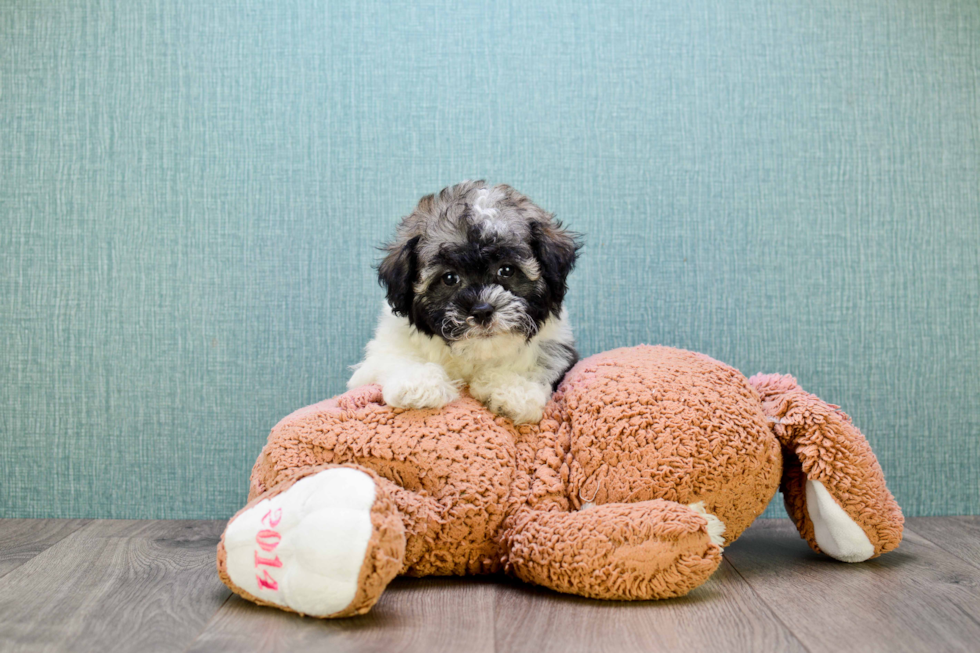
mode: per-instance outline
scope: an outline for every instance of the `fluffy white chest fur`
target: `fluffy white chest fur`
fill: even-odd
[[[392,406],[410,408],[439,408],[457,398],[461,385],[468,385],[470,393],[496,413],[508,416],[516,423],[539,421],[555,382],[569,365],[573,337],[565,312],[544,322],[538,333],[528,340],[521,334],[504,334],[483,338],[469,338],[449,344],[442,339],[421,333],[404,317],[395,316],[385,304],[374,338],[367,344],[365,359],[354,367],[354,373],[348,383],[349,388],[375,383],[382,384],[385,402]]]

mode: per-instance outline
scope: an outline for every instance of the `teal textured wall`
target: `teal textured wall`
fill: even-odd
[[[378,244],[421,195],[468,177],[512,184],[588,236],[567,303],[584,353],[648,341],[702,351],[743,370],[794,373],[805,388],[846,409],[872,442],[900,504],[912,515],[980,513],[980,5],[974,1],[836,0],[571,2],[307,1],[0,2],[0,517],[226,517],[243,504],[249,470],[272,424],[293,409],[339,392],[372,328],[382,297],[371,270]]]

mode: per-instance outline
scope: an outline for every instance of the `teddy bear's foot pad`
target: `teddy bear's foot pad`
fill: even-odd
[[[805,490],[807,511],[814,528],[814,538],[822,551],[835,559],[846,562],[862,562],[873,556],[875,548],[861,527],[849,517],[821,482],[807,479]]]
[[[246,592],[264,601],[307,615],[328,617],[349,607],[357,594],[360,573],[372,534],[371,510],[375,500],[376,485],[367,473],[348,468],[333,468],[300,479],[283,492],[262,501],[239,514],[226,528],[224,544],[227,555],[227,573],[233,583]]]

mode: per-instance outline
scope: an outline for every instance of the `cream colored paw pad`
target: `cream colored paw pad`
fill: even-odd
[[[258,598],[308,615],[325,616],[341,611],[353,601],[358,588],[358,580],[372,532],[371,510],[375,497],[375,483],[369,475],[355,469],[337,468],[323,471],[298,481],[286,491],[258,503],[235,518],[226,528],[227,573],[234,584]]]
[[[805,489],[807,511],[814,528],[814,538],[822,551],[833,558],[846,562],[861,562],[870,558],[874,553],[874,547],[861,527],[849,517],[820,481],[807,480]]]
[[[704,502],[695,502],[687,506],[704,517],[707,521],[707,529],[710,541],[720,547],[724,547],[724,534],[726,530],[725,524],[716,516],[707,512]]]

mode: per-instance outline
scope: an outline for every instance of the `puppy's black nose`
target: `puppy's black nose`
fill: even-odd
[[[473,318],[482,325],[488,324],[495,308],[488,303],[484,302],[474,306],[471,310],[470,313]]]

